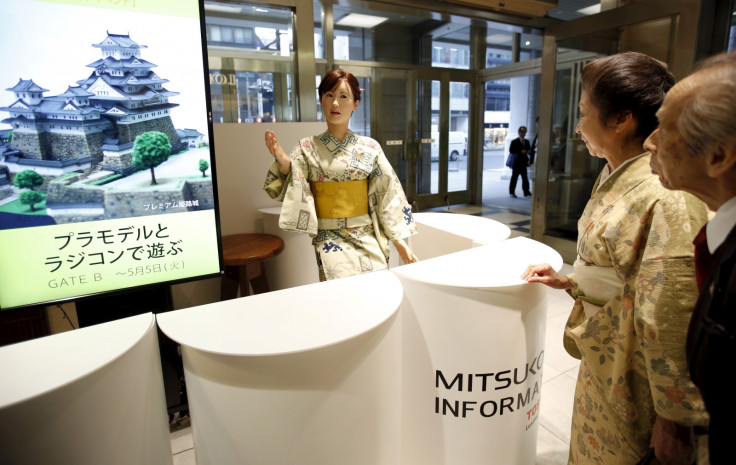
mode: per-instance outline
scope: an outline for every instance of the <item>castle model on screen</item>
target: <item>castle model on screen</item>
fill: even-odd
[[[205,136],[195,129],[175,129],[170,113],[179,105],[168,100],[180,93],[166,89],[168,81],[153,70],[157,65],[145,60],[140,52],[148,46],[139,44],[127,34],[108,33],[104,41],[91,45],[101,51],[101,58],[87,66],[93,69],[91,74],[59,95],[44,95],[49,91],[43,87],[43,76],[21,79],[7,90],[14,94],[14,103],[0,109],[11,116],[1,121],[11,126],[0,144],[0,200],[20,193],[20,199],[35,216],[19,224],[0,224],[0,229],[146,215],[213,208],[211,180],[204,176],[209,163],[209,151],[186,164],[178,163],[176,186],[172,186],[163,175],[156,179],[156,167],[167,161],[170,154],[185,154],[207,144]],[[124,179],[136,173],[148,186],[160,184],[161,190],[176,189],[164,211],[164,202],[141,199],[144,183]],[[151,148],[163,146],[162,157],[151,156]],[[46,208],[46,216],[38,216],[38,208]],[[149,145],[136,150],[136,143]],[[200,179],[182,179],[199,175]],[[195,156],[191,153],[181,158]]]

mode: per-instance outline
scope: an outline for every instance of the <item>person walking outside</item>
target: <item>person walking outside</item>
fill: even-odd
[[[531,192],[527,172],[527,167],[531,166],[533,160],[529,158],[529,154],[531,146],[529,141],[525,138],[527,131],[526,126],[521,126],[518,131],[519,137],[511,142],[509,159],[506,165],[511,168],[512,172],[509,187],[509,193],[511,198],[517,198],[515,191],[518,178],[521,175],[523,195],[526,197],[531,197]]]

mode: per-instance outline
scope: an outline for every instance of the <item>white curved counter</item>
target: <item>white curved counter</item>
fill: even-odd
[[[328,465],[359,464],[372,465],[395,464],[399,453],[400,433],[400,336],[397,313],[403,294],[399,281],[389,270],[237,299],[158,315],[159,326],[170,338],[181,343],[197,461],[200,465],[256,463],[260,465],[295,463]]]
[[[111,464],[172,464],[168,419],[154,315],[148,313],[133,317],[45,337],[0,348],[0,372],[3,378],[0,384],[0,462],[11,464],[37,464],[44,463],[84,465]]]
[[[505,225],[484,218],[442,213],[416,215],[420,233],[410,239],[416,251],[427,251],[421,262],[343,279],[288,288],[282,290],[158,315],[159,328],[181,345],[198,463],[222,465],[248,463],[263,465],[294,463],[314,465],[476,464],[487,463],[534,464],[547,304],[545,286],[523,282],[519,277],[529,263],[548,262],[560,270],[563,260],[553,249],[527,238],[504,239],[511,233]],[[310,243],[308,261],[284,263],[298,271],[316,269]],[[267,214],[277,224],[278,208]],[[427,260],[427,254],[446,253]]]
[[[493,463],[532,465],[536,462],[537,421],[540,404],[548,289],[540,284],[529,284],[519,278],[530,263],[548,262],[559,271],[563,259],[556,251],[536,241],[519,237],[392,269],[401,281],[405,296],[402,306],[402,446],[401,463],[432,465],[455,464],[471,465]]]
[[[462,214],[448,213],[427,212],[414,214],[418,234],[409,239],[411,247],[420,260],[424,260],[449,254],[486,244],[492,244],[510,237],[510,229],[504,224],[497,221],[482,217]]]
[[[487,218],[470,215],[447,213],[427,212],[413,214],[417,225],[417,235],[410,237],[408,241],[414,252],[421,260],[432,258],[507,239],[510,235],[510,229],[502,223]],[[281,253],[267,262],[266,268],[269,284],[272,290],[279,290],[318,282],[317,266],[311,239],[307,234],[282,231],[278,224],[281,207],[260,208],[264,233],[275,235],[284,240],[285,246]],[[403,265],[391,242],[389,266],[391,268]]]

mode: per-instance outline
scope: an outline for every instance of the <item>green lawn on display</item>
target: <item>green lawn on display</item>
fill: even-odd
[[[30,205],[22,204],[17,198],[16,200],[0,206],[0,212],[21,214],[40,215],[46,215],[46,202],[45,200],[34,205],[35,210],[31,211]]]

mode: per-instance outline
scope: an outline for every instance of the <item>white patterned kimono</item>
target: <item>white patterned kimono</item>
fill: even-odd
[[[264,188],[270,197],[283,202],[279,223],[280,227],[287,231],[303,232],[309,234],[313,239],[321,280],[333,279],[387,268],[390,241],[404,239],[416,233],[415,224],[410,207],[397,176],[385,156],[379,143],[372,139],[348,131],[342,142],[328,131],[321,134],[300,140],[290,154],[292,172],[287,176],[280,175],[276,161],[271,165],[265,181]],[[368,180],[368,214],[350,218],[318,218],[309,181],[326,182]]]
[[[567,323],[564,342],[569,354],[581,359],[575,395],[569,464],[635,465],[648,451],[653,424],[657,415],[682,425],[706,425],[708,420],[701,397],[690,379],[685,356],[685,340],[689,322],[697,296],[693,258],[692,239],[707,219],[707,210],[704,204],[690,194],[665,189],[651,172],[649,162],[651,155],[646,154],[623,166],[602,183],[600,179],[578,223],[578,263],[582,265],[581,273],[568,276],[575,287],[572,293],[577,299]],[[586,309],[583,300],[593,295],[583,291],[585,279],[597,274],[586,272],[585,267],[608,270],[622,283],[605,297]]]

